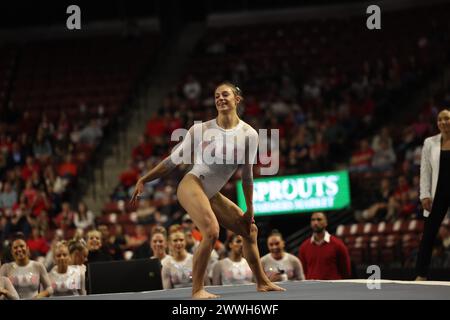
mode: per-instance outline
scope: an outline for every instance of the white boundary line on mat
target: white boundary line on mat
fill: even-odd
[[[322,282],[351,283],[360,283],[364,284],[369,283],[388,283],[403,284],[424,285],[450,286],[450,282],[446,281],[406,281],[394,280],[382,279],[378,280],[366,279],[348,279],[344,280],[317,280]]]

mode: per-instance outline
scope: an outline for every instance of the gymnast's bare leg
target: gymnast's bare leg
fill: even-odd
[[[237,205],[220,193],[218,193],[211,198],[210,202],[214,212],[220,224],[224,227],[243,237],[243,253],[256,279],[257,290],[262,292],[271,291],[285,291],[285,289],[278,286],[269,280],[263,269],[260,259],[259,250],[257,244],[257,235],[258,231],[257,227],[253,222],[251,217],[243,212]]]
[[[283,291],[286,290],[276,285],[270,281],[264,272],[261,264],[257,244],[257,227],[252,221],[252,217],[243,214],[242,210],[231,201],[219,193],[212,198],[210,202],[204,192],[203,188],[199,179],[191,174],[187,174],[180,183],[177,196],[180,203],[188,213],[201,232],[202,236],[202,240],[194,255],[193,268],[193,278],[192,297],[201,299],[210,298],[216,298],[217,296],[208,292],[204,288],[204,278],[208,261],[215,242],[218,238],[219,234],[219,223],[226,228],[244,237],[244,256],[248,262],[251,269],[255,276],[258,291]]]
[[[204,281],[207,265],[215,243],[219,236],[219,225],[208,199],[198,178],[191,174],[186,174],[178,186],[177,195],[179,202],[187,212],[202,234],[202,239],[194,254],[193,260],[192,283],[192,297],[195,299],[202,299],[217,298],[218,296],[207,292],[204,288]]]

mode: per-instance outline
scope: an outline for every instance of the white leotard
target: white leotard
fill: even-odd
[[[53,290],[53,296],[68,296],[72,295],[76,296],[81,295],[86,295],[85,284],[85,270],[82,266],[74,265],[69,265],[67,271],[65,274],[58,273],[56,265],[49,274],[49,276]]]
[[[20,299],[30,299],[36,296],[40,291],[40,287],[48,291],[50,295],[54,292],[51,286],[47,271],[42,263],[35,261],[30,261],[26,266],[20,266],[13,262],[4,264],[0,269],[0,276],[4,276],[8,277],[19,295]]]
[[[227,285],[244,284],[248,284],[252,283],[253,274],[245,258],[241,258],[240,262],[234,262],[228,257],[217,262],[214,269],[213,274],[213,285]]]
[[[304,280],[305,278],[302,265],[299,259],[295,256],[289,253],[284,252],[282,259],[278,260],[274,259],[270,253],[267,254],[261,258],[261,263],[266,274],[270,277],[274,273],[281,273],[286,276],[284,280]]]
[[[177,261],[171,256],[167,254],[166,259],[162,265],[162,271],[163,283],[164,289],[173,288],[177,288],[188,287],[192,286],[192,269],[193,255],[188,252],[186,258],[182,261]],[[167,281],[163,280],[166,279]]]
[[[170,158],[173,164],[181,164],[181,157],[185,155],[182,151],[186,150],[194,154],[194,163],[192,168],[188,173],[196,176],[201,180],[205,193],[209,199],[221,190],[237,169],[239,165],[243,165],[243,170],[242,177],[245,183],[252,179],[252,166],[256,161],[256,155],[258,144],[258,132],[242,120],[234,128],[228,129],[221,128],[217,123],[216,119],[211,120],[203,123],[197,123],[192,126],[183,141],[174,149]],[[191,155],[183,159],[183,164],[187,158],[192,162]],[[173,156],[178,157],[176,162]],[[211,157],[205,157],[205,155],[211,155]]]

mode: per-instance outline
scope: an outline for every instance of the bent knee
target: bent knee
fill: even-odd
[[[213,246],[217,240],[218,240],[219,236],[220,229],[218,225],[210,225],[212,226],[208,226],[202,233],[202,240],[205,239],[203,240],[210,242]]]

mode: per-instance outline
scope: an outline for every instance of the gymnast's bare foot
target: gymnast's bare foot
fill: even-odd
[[[200,290],[192,294],[192,298],[195,299],[210,299],[219,298],[220,296],[210,293],[203,289]]]
[[[286,289],[279,286],[271,282],[267,282],[269,283],[265,283],[258,285],[257,286],[257,291],[260,292],[277,291],[286,291]]]
[[[415,280],[416,281],[425,281],[428,279],[425,277],[417,276]]]

